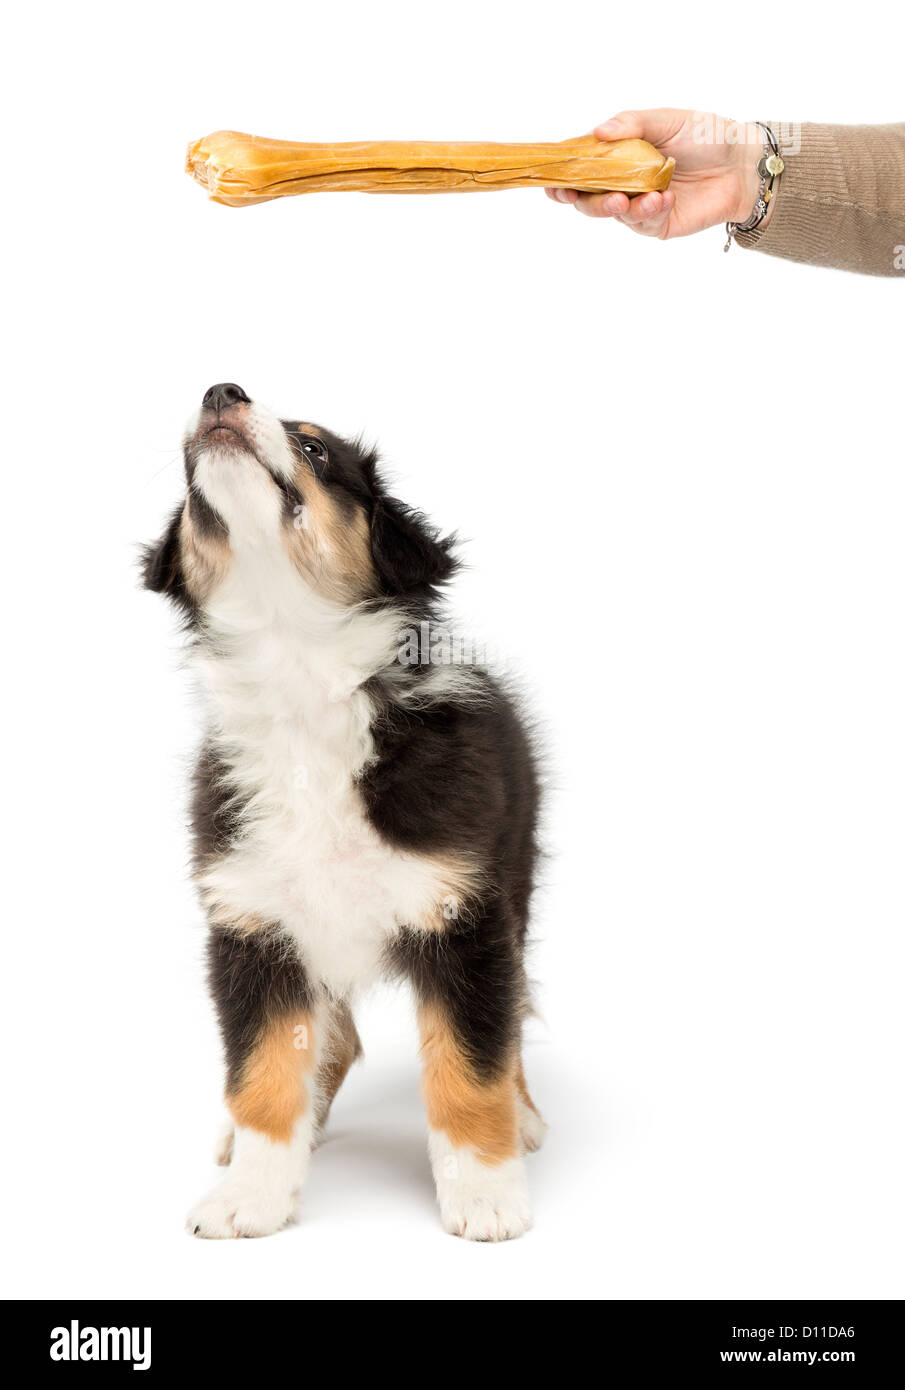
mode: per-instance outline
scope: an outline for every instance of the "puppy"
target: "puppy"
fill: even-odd
[[[385,491],[373,452],[313,424],[280,421],[228,382],[208,389],[184,446],[186,492],[158,543],[145,548],[143,582],[178,606],[192,635],[191,660],[207,702],[207,730],[194,781],[194,872],[210,927],[209,978],[226,1048],[226,1100],[233,1122],[219,1149],[228,1173],[188,1216],[188,1230],[200,1237],[262,1236],[287,1223],[333,1098],[361,1048],[351,1009],[357,993],[382,974],[410,980],[417,1006],[431,1161],[444,1228],[472,1240],[501,1240],[521,1235],[531,1223],[523,1154],[539,1146],[545,1127],[527,1091],[519,1056],[528,997],[522,956],[537,853],[538,777],[529,737],[511,700],[488,674],[437,643],[439,592],[456,570],[452,541]]]

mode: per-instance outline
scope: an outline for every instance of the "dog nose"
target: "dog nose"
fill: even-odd
[[[218,411],[232,405],[242,402],[249,403],[250,399],[243,389],[234,383],[220,383],[212,386],[205,392],[202,403],[203,407]]]

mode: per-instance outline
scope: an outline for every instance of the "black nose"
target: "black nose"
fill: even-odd
[[[202,403],[203,407],[218,411],[232,405],[242,402],[248,403],[250,399],[243,389],[234,383],[219,383],[209,388],[204,395]]]

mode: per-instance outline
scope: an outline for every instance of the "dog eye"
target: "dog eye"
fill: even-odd
[[[318,459],[320,461],[325,461],[327,457],[327,452],[325,446],[318,440],[308,439],[303,442],[302,447],[303,451],[310,457]]]

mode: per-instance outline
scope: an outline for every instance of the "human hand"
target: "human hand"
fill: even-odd
[[[625,111],[595,128],[594,135],[601,140],[643,138],[665,155],[675,157],[676,167],[669,189],[663,192],[651,192],[632,197],[620,192],[586,193],[571,189],[546,189],[548,198],[571,205],[588,217],[616,219],[640,234],[665,240],[685,236],[728,221],[743,222],[752,215],[760,187],[757,165],[764,141],[756,124],[747,125],[689,110],[657,109],[644,111]]]

